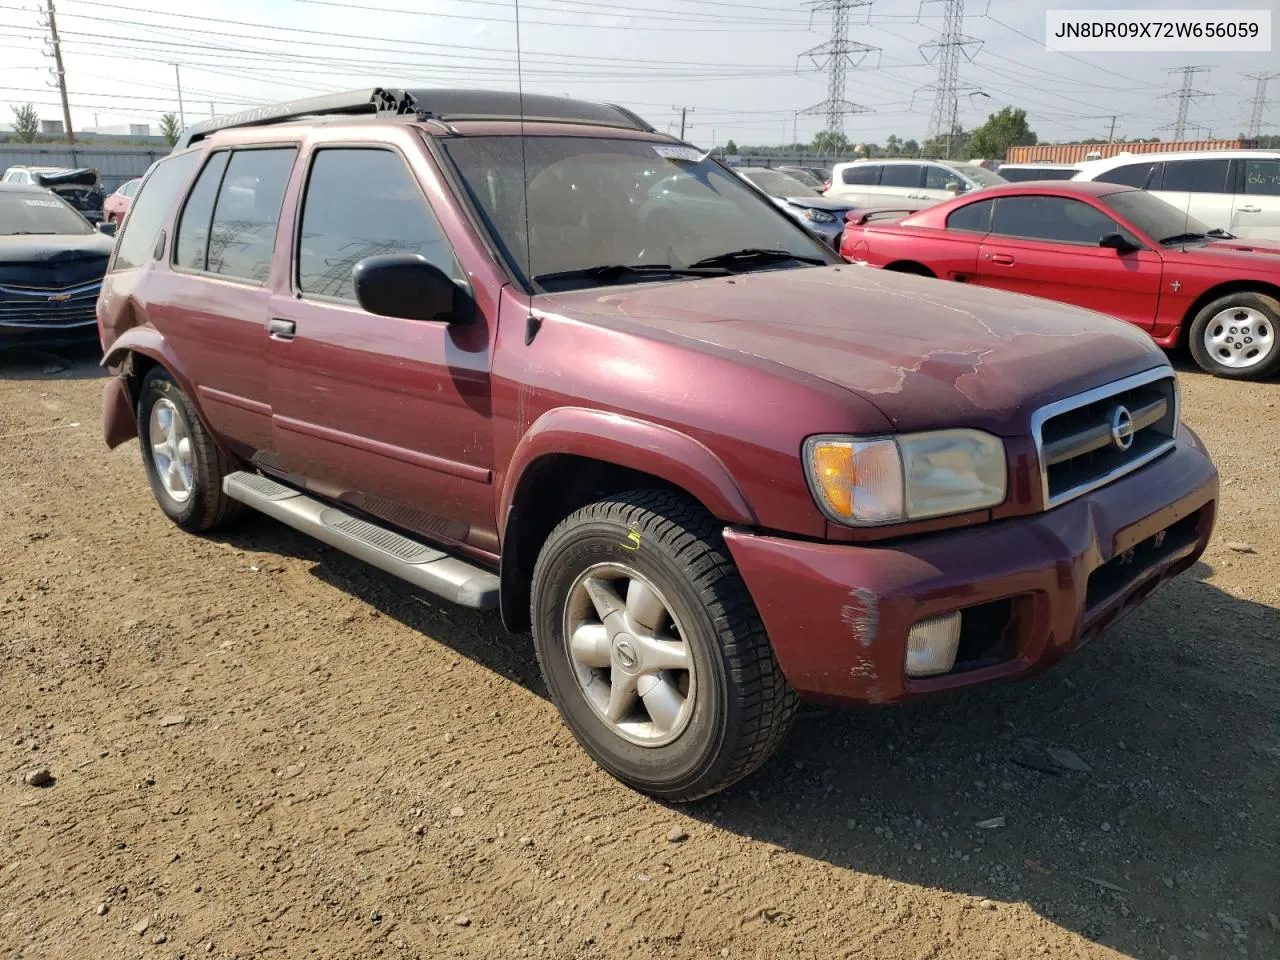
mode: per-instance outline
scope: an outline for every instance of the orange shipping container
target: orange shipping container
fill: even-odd
[[[1086,161],[1091,153],[1107,158],[1124,153],[1137,154],[1196,151],[1247,149],[1256,146],[1253,141],[1237,138],[1228,140],[1212,140],[1095,144],[1041,144],[1030,146],[1013,146],[1006,151],[1005,163],[1078,163]]]

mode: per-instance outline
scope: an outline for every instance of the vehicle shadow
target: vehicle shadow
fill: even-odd
[[[781,751],[761,772],[718,796],[683,808],[682,812],[750,839],[843,870],[966,895],[966,909],[1023,903],[1041,917],[1097,943],[1139,958],[1219,956],[1277,956],[1280,940],[1269,919],[1280,884],[1280,820],[1274,799],[1280,779],[1280,713],[1274,695],[1280,680],[1274,642],[1280,637],[1280,610],[1231,596],[1205,580],[1213,571],[1201,562],[1103,636],[1049,672],[1031,680],[882,709],[804,708]],[[312,575],[545,698],[529,637],[506,634],[497,615],[456,608],[274,522],[240,523],[216,538],[237,548],[293,556],[310,562]]]
[[[102,355],[101,346],[95,342],[45,348],[9,347],[0,350],[0,380],[77,380],[94,379],[106,376],[106,372],[99,365]]]

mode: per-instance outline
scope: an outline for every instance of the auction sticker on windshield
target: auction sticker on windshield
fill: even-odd
[[[666,159],[698,162],[705,158],[706,154],[694,148],[665,144],[656,144],[652,146],[658,155]]]
[[[25,205],[33,207],[57,208],[61,208],[62,204],[59,201],[35,198],[37,199],[24,199]]]

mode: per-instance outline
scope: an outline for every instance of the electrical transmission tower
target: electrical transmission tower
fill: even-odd
[[[1174,123],[1165,125],[1157,129],[1172,129],[1174,141],[1184,140],[1188,126],[1203,131],[1207,129],[1200,124],[1188,124],[1188,113],[1191,104],[1195,101],[1213,95],[1205,91],[1194,89],[1192,85],[1194,76],[1198,73],[1208,73],[1214,66],[1200,66],[1186,66],[1168,70],[1170,74],[1181,72],[1183,78],[1181,88],[1165,95],[1162,99],[1173,99],[1178,100],[1177,117]]]
[[[959,98],[962,93],[980,93],[979,88],[959,83],[959,68],[961,59],[972,60],[982,46],[982,41],[963,34],[964,0],[924,0],[924,2],[942,2],[944,6],[942,30],[937,38],[921,46],[921,52],[927,62],[938,64],[938,79],[915,92],[932,92],[933,103],[925,139],[942,149],[945,157],[950,158],[953,135],[959,121]]]
[[[1270,125],[1263,122],[1263,115],[1268,102],[1266,95],[1268,80],[1280,78],[1280,72],[1273,73],[1245,74],[1246,78],[1255,80],[1255,92],[1252,102],[1252,112],[1247,134],[1247,138],[1255,138],[1259,136],[1262,128]]]
[[[825,131],[844,135],[844,116],[871,112],[869,108],[845,99],[846,73],[848,66],[858,66],[870,53],[879,52],[880,48],[848,40],[850,12],[856,8],[869,7],[873,0],[815,0],[809,4],[813,13],[831,11],[831,34],[829,40],[800,54],[800,58],[808,57],[818,70],[826,70],[828,77],[828,91],[826,100],[798,112],[803,115],[825,115]]]

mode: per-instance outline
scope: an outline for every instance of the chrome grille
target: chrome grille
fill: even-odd
[[[1032,427],[1040,462],[1045,507],[1054,506],[1102,486],[1138,468],[1174,446],[1179,413],[1177,383],[1171,370],[1164,366],[1043,407],[1033,416]]]
[[[86,326],[96,323],[96,305],[101,284],[101,280],[62,289],[21,287],[13,285],[0,285],[0,328],[37,329],[62,329]]]

